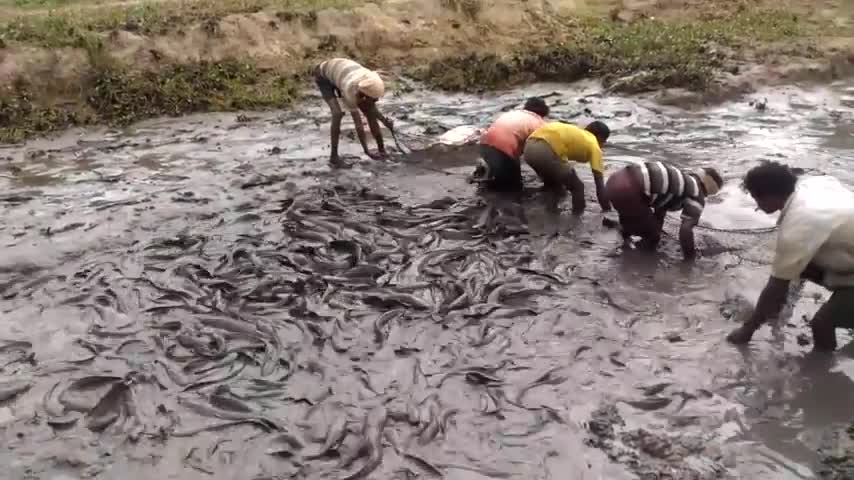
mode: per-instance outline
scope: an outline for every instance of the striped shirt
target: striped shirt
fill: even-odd
[[[323,62],[319,66],[319,74],[323,77],[331,82],[340,92],[342,101],[349,110],[354,110],[358,108],[357,103],[357,98],[359,91],[359,82],[373,72],[354,61],[344,58],[334,58]]]
[[[705,191],[701,180],[697,175],[684,172],[671,165],[661,162],[646,162],[637,166],[642,176],[644,193],[649,199],[649,204],[653,209],[671,211],[682,210],[682,217],[699,221],[701,215],[705,205]]]

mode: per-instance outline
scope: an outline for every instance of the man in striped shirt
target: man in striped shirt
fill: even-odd
[[[659,243],[665,217],[668,211],[682,210],[682,223],[679,233],[681,247],[686,260],[695,257],[695,247],[693,229],[698,223],[705,205],[706,197],[716,194],[723,184],[723,179],[714,168],[704,168],[699,174],[687,173],[671,165],[661,162],[646,162],[625,167],[610,176],[605,185],[606,194],[613,208],[618,212],[621,231],[625,245],[629,244],[631,235],[641,236],[641,247],[654,250]]]
[[[321,63],[314,69],[314,78],[323,98],[332,112],[330,163],[334,166],[344,166],[338,156],[338,148],[340,133],[340,127],[344,114],[338,101],[339,98],[351,113],[359,140],[366,155],[374,159],[379,159],[386,155],[382,134],[378,122],[382,122],[389,130],[394,130],[391,120],[382,115],[377,108],[376,103],[384,94],[384,82],[377,73],[366,68],[354,61],[344,58],[334,58]],[[360,112],[366,116],[370,130],[377,144],[378,153],[371,153],[369,150]]]

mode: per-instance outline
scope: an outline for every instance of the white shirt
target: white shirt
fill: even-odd
[[[832,176],[818,176],[799,179],[795,191],[786,202],[778,222],[779,227],[775,257],[772,268],[772,276],[784,280],[797,280],[808,264],[812,262],[826,272],[822,285],[829,287],[854,286],[854,193]]]

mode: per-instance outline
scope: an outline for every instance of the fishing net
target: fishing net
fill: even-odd
[[[770,265],[773,261],[777,230],[776,227],[767,227],[732,229],[716,228],[702,222],[695,227],[695,237],[698,249],[704,256],[730,255],[736,263],[763,266]],[[670,215],[665,219],[664,234],[677,239],[681,221],[678,216]]]

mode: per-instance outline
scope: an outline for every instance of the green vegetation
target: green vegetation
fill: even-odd
[[[12,7],[25,9],[36,8],[53,8],[65,6],[76,2],[78,0],[0,0],[0,7]]]
[[[324,8],[349,9],[368,0],[192,0],[118,4],[108,0],[0,0],[0,7],[18,5],[18,16],[0,19],[0,48],[33,45],[49,49],[72,47],[85,51],[89,60],[79,67],[81,74],[67,85],[53,85],[41,78],[22,78],[0,87],[0,142],[13,142],[73,125],[100,123],[123,125],[153,116],[186,114],[191,112],[275,108],[287,106],[298,97],[298,87],[307,80],[307,66],[334,52],[369,61],[374,54],[351,43],[339,44],[336,36],[316,37],[317,43],[301,56],[284,61],[276,68],[260,68],[250,57],[213,62],[172,63],[152,49],[153,62],[145,67],[112,57],[107,49],[111,32],[125,30],[148,36],[179,32],[186,26],[203,26],[213,37],[223,16],[264,10],[282,21],[314,26],[317,11]],[[707,88],[717,72],[733,67],[743,52],[779,43],[786,48],[813,37],[815,26],[783,10],[743,9],[715,17],[701,16],[692,21],[642,19],[625,23],[596,17],[540,18],[534,30],[520,31],[519,38],[529,39],[513,51],[495,55],[489,23],[477,21],[482,5],[479,0],[442,0],[442,5],[470,21],[483,35],[483,42],[469,45],[471,49],[425,65],[416,55],[408,62],[410,74],[434,87],[460,91],[484,91],[536,80],[568,82],[590,77],[599,78],[615,90],[635,93],[663,87]]]
[[[570,19],[566,23],[568,32],[560,42],[532,42],[511,55],[501,56],[476,53],[452,56],[432,63],[425,69],[418,69],[415,73],[437,88],[467,91],[483,91],[531,80],[572,81],[587,77],[601,78],[608,86],[621,79],[614,89],[629,92],[638,92],[664,87],[682,87],[699,90],[707,87],[715,72],[727,67],[728,51],[757,43],[765,44],[804,36],[808,27],[800,23],[794,14],[780,10],[741,11],[725,18],[702,19],[687,23],[677,23],[646,19],[628,24],[593,18]]]
[[[298,79],[236,60],[228,60],[215,63],[203,62],[191,64],[169,65],[158,71],[135,71],[107,62],[97,62],[81,87],[85,94],[85,107],[78,111],[54,107],[38,107],[33,100],[34,95],[26,85],[20,82],[0,93],[0,142],[13,142],[69,126],[95,122],[123,125],[146,118],[164,115],[177,115],[199,111],[233,111],[237,110],[286,107],[298,97]]]
[[[346,8],[358,4],[358,0],[197,0],[175,1],[165,0],[120,5],[106,5],[88,4],[65,8],[41,14],[22,14],[9,19],[0,19],[0,42],[18,42],[52,48],[65,47],[79,47],[91,36],[120,29],[146,35],[164,34],[181,26],[219,19],[227,15],[239,13],[252,13],[267,9],[284,18],[309,17],[308,13],[327,8]],[[44,2],[48,4],[66,4],[71,0],[17,0],[23,3]]]

